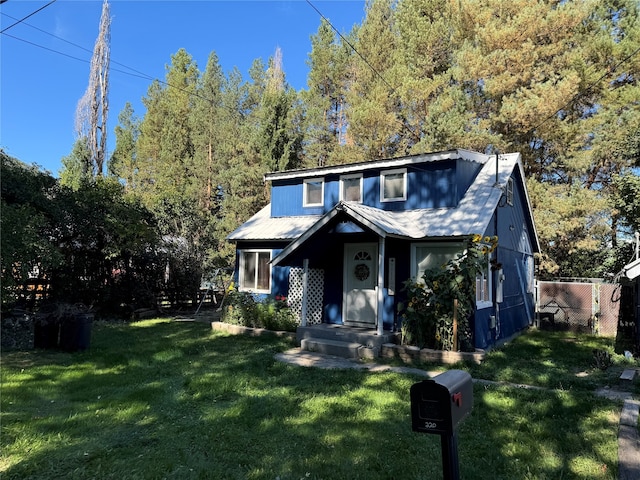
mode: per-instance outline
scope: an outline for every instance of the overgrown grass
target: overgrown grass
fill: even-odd
[[[3,479],[101,478],[140,479],[395,479],[441,478],[440,438],[411,432],[409,389],[419,378],[400,374],[306,368],[279,363],[273,354],[291,346],[283,338],[231,336],[210,330],[207,324],[155,320],[128,324],[95,324],[90,351],[75,354],[39,351],[2,354],[2,423],[0,475]],[[583,389],[543,391],[477,384],[474,388],[474,410],[459,431],[459,454],[462,479],[548,479],[567,478],[612,479],[617,477],[617,430],[620,405],[591,395]],[[487,373],[497,377],[503,365],[487,363]],[[505,348],[504,355],[519,353]]]

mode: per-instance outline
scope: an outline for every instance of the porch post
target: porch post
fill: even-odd
[[[383,335],[383,324],[384,302],[384,295],[385,257],[385,237],[381,236],[379,238],[379,245],[378,252],[379,252],[378,263],[377,296],[377,335]]]
[[[308,286],[308,282],[309,274],[308,276],[309,259],[305,258],[303,261],[302,286],[302,293],[301,316],[301,326],[305,327],[307,324]]]

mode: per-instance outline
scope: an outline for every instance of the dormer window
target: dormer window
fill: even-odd
[[[362,174],[358,174],[354,175],[345,175],[340,177],[340,200],[348,202],[352,202],[361,203],[363,196],[363,187]]]
[[[323,206],[324,190],[324,178],[313,178],[311,179],[305,179],[303,186],[304,189],[303,194],[303,206],[308,207]]]
[[[381,202],[398,201],[406,200],[406,169],[398,169],[396,170],[391,170],[381,173],[380,177],[381,195]]]

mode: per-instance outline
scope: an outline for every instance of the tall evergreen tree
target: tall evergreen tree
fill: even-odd
[[[396,76],[398,36],[395,20],[394,0],[369,0],[366,17],[362,25],[358,30],[355,45],[358,55],[352,56],[352,78],[346,98],[349,106],[346,115],[348,122],[348,137],[360,152],[360,160],[390,157],[402,152],[398,152],[403,125],[401,120],[402,114],[397,93],[399,81]]]
[[[301,145],[301,134],[298,126],[294,124],[294,110],[297,99],[297,93],[287,85],[282,65],[282,54],[279,47],[270,61],[270,65],[266,73],[265,87],[260,101],[256,108],[256,118],[258,122],[254,144],[262,159],[262,163],[267,171],[278,171],[296,168],[299,163],[299,156]]]
[[[311,37],[312,49],[307,63],[310,68],[307,81],[308,89],[300,93],[304,104],[305,126],[304,155],[303,164],[308,167],[322,166],[341,162],[337,160],[339,147],[346,145],[347,122],[346,117],[346,94],[349,82],[349,72],[348,63],[350,56],[349,47],[338,41],[330,24],[323,18],[316,34]]]
[[[126,190],[135,190],[137,174],[138,170],[136,150],[136,145],[139,134],[139,120],[135,117],[133,107],[128,101],[119,115],[119,124],[115,127],[116,141],[115,149],[110,159],[108,167],[109,174],[122,179]]]

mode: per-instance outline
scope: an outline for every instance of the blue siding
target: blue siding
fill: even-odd
[[[498,234],[499,244],[494,256],[501,265],[505,279],[503,283],[503,301],[492,308],[484,309],[476,312],[474,322],[475,348],[488,348],[499,340],[507,338],[530,325],[533,320],[534,310],[533,292],[528,292],[528,261],[533,262],[533,254],[530,241],[534,238],[534,233],[525,213],[526,201],[524,196],[520,177],[515,175],[514,198],[513,205],[507,204],[504,196],[500,203],[485,234],[490,236]],[[495,329],[490,329],[490,315],[496,315],[497,324]],[[493,280],[494,299],[497,280],[495,273]]]
[[[380,174],[388,169],[364,170],[363,175],[363,204],[380,209],[396,211],[426,208],[454,207],[459,202],[481,168],[480,164],[463,160],[449,160],[436,163],[432,162],[407,166],[407,199],[403,201],[382,202],[380,196]],[[324,205],[320,207],[303,207],[303,177],[294,179],[274,181],[272,186],[271,213],[273,217],[312,215],[321,215],[331,210],[340,199],[340,176],[336,174],[324,175]]]
[[[508,205],[503,197],[484,235],[498,235],[499,245],[493,255],[501,265],[505,280],[503,284],[503,302],[477,311],[471,321],[476,348],[487,348],[527,327],[533,319],[533,294],[527,291],[527,266],[533,255],[531,243],[534,238],[534,230],[526,211],[527,206],[523,182],[516,170],[514,174],[514,205]],[[480,163],[458,159],[407,165],[407,201],[380,202],[380,169],[363,170],[363,203],[374,208],[397,211],[424,208],[456,207],[483,167]],[[303,258],[309,258],[311,267],[324,269],[323,323],[342,324],[343,280],[343,245],[347,242],[363,242],[378,241],[374,234],[357,229],[349,229],[346,223],[326,227],[323,233],[312,238],[288,260],[288,264],[301,266]],[[303,207],[303,177],[273,181],[271,192],[271,214],[275,217],[310,215],[321,215],[331,210],[340,199],[340,175],[333,173],[324,176],[324,205],[317,207]],[[411,241],[389,238],[386,247],[385,268],[390,257],[396,258],[396,276],[395,295],[388,295],[388,269],[383,288],[384,302],[383,321],[385,330],[396,328],[396,307],[407,299],[402,284],[410,276],[410,263]],[[272,296],[289,294],[289,266],[279,266],[272,269]],[[260,248],[272,248],[275,257],[287,242],[268,242]],[[245,245],[238,245],[238,249],[258,247],[250,242]],[[493,283],[494,299],[498,273],[494,273]],[[495,328],[491,328],[491,316],[496,316],[497,324]]]

